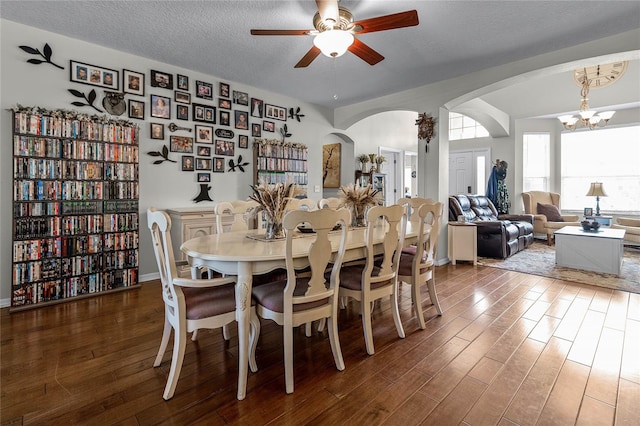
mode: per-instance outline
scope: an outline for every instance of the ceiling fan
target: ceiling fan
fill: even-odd
[[[307,67],[321,53],[334,58],[342,55],[348,50],[372,66],[385,59],[382,55],[358,39],[354,35],[419,25],[417,10],[408,11],[366,19],[358,21],[354,21],[352,13],[346,8],[338,5],[338,0],[316,0],[318,11],[314,16],[313,21],[314,30],[304,30],[252,29],[250,34],[261,36],[298,36],[307,35],[314,36],[314,45],[295,66],[295,68]]]

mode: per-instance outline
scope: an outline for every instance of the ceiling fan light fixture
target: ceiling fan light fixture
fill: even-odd
[[[314,37],[314,45],[320,49],[320,50],[325,56],[334,58],[343,55],[354,42],[354,37],[352,33],[344,30],[335,29],[333,30],[324,31]]]

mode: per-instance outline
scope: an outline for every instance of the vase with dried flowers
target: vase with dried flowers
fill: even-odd
[[[366,154],[360,154],[357,158],[360,164],[360,170],[363,172],[367,172],[366,167],[366,166],[369,161],[369,156]]]
[[[369,154],[368,154],[370,161],[372,165],[371,166],[370,172],[372,173],[376,171],[375,168],[375,163],[376,157],[377,155],[373,153]]]
[[[348,208],[351,212],[351,226],[356,227],[366,226],[365,219],[365,213],[368,208],[377,205],[381,202],[381,194],[370,185],[361,187],[358,180],[356,183],[343,186],[341,186],[339,192],[341,201],[340,206]]]
[[[303,190],[289,179],[286,183],[281,183],[270,184],[261,179],[258,186],[250,185],[254,193],[248,197],[260,204],[253,208],[249,214],[254,215],[264,213],[266,221],[266,226],[265,239],[270,240],[284,238],[284,233],[282,221],[286,212],[286,207],[290,200],[303,193]]]
[[[375,158],[376,168],[376,172],[379,173],[380,173],[381,169],[381,164],[386,161],[386,158],[383,156],[378,156]]]

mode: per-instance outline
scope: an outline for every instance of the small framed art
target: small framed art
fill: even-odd
[[[212,169],[212,160],[209,158],[202,158],[198,157],[197,159],[196,157],[196,170],[206,170],[211,171]]]
[[[229,126],[230,124],[230,113],[229,111],[225,111],[219,110],[220,118],[219,124],[225,126]]]
[[[194,157],[192,156],[182,156],[182,171],[194,171]]]
[[[170,98],[157,95],[150,95],[151,103],[151,117],[170,119],[171,100]]]
[[[189,90],[189,80],[188,76],[177,74],[177,89],[184,90]]]
[[[221,140],[215,140],[215,155],[230,156],[234,156],[234,148],[235,143],[231,141]]]
[[[189,137],[181,136],[170,136],[170,152],[187,153],[193,153],[193,138]]]
[[[212,84],[197,80],[196,83],[196,97],[211,100],[213,99],[213,88]]]
[[[224,163],[225,159],[220,157],[214,157],[213,168],[213,172],[217,173],[221,173],[224,172]]]
[[[151,70],[151,87],[158,87],[168,89],[173,89],[173,76],[172,74],[155,70]]]
[[[191,103],[191,95],[187,92],[176,91],[178,90],[174,91],[174,101],[178,103],[189,104]]]
[[[263,125],[262,129],[267,132],[274,132],[275,130],[275,123],[271,121],[263,120]]]
[[[142,101],[138,101],[130,99],[128,101],[129,104],[128,113],[129,118],[144,119],[145,107],[145,103]]]
[[[144,96],[145,78],[145,74],[125,69],[123,69],[123,92],[137,95]]]
[[[261,99],[251,98],[251,116],[254,117],[259,118],[263,118],[263,102]]]
[[[287,115],[286,108],[268,104],[265,104],[264,115],[265,119],[266,118],[274,119],[282,121],[286,121]]]
[[[115,90],[119,90],[119,72],[115,70],[70,60],[70,81],[85,84],[97,86]]]
[[[164,124],[158,123],[150,123],[150,138],[153,139],[164,140]]]
[[[229,98],[230,94],[230,88],[229,84],[220,82],[219,85],[219,96]]]
[[[251,127],[252,131],[252,137],[261,137],[261,127],[259,123],[253,123]]]
[[[197,143],[204,143],[213,144],[213,126],[197,125],[195,127],[195,138]]]
[[[236,104],[241,105],[248,106],[248,104],[249,98],[247,93],[245,92],[235,91],[234,89],[233,94],[233,102]]]
[[[177,104],[179,105],[176,105],[176,118],[180,120],[189,120],[189,107],[186,105]]]
[[[244,148],[244,149],[248,148],[248,136],[246,135],[239,135],[238,138],[238,147],[240,148]]]
[[[199,156],[210,157],[211,155],[211,147],[209,146],[198,146],[197,155]]]
[[[238,129],[248,129],[248,113],[245,111],[234,110],[235,120],[235,128]]]
[[[200,104],[192,103],[193,111],[193,116],[192,120],[195,121],[204,122],[214,124],[216,123],[216,108],[211,106]]]
[[[200,182],[210,182],[211,180],[211,178],[210,173],[197,172],[197,181]]]
[[[584,216],[586,217],[593,216],[593,209],[591,208],[584,208]]]
[[[231,109],[231,102],[229,99],[219,98],[218,103],[218,107],[222,109]]]

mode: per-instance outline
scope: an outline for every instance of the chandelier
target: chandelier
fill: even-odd
[[[587,79],[587,71],[585,67],[584,76],[581,81],[581,103],[578,115],[563,115],[558,117],[566,130],[574,130],[580,127],[585,127],[589,129],[593,129],[597,127],[604,127],[615,113],[615,111],[609,111],[597,112],[589,109],[588,100],[588,94],[590,89],[591,79]]]

